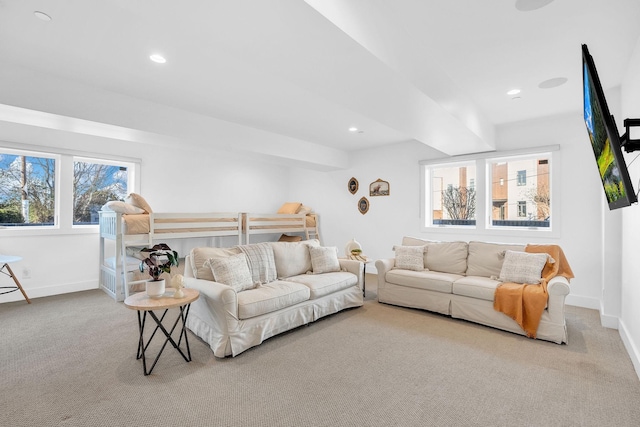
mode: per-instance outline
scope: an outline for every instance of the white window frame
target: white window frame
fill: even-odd
[[[550,145],[518,150],[506,151],[500,151],[453,157],[442,159],[424,160],[419,162],[420,172],[420,217],[421,231],[425,232],[449,234],[475,234],[495,236],[523,236],[527,237],[536,236],[543,238],[556,238],[560,236],[560,222],[557,215],[561,210],[561,196],[560,192],[561,172],[560,168],[553,166],[560,164],[560,145]],[[492,202],[490,178],[491,174],[490,164],[497,161],[508,161],[513,158],[524,157],[544,156],[548,156],[551,175],[549,184],[550,188],[551,208],[551,222],[549,227],[519,227],[491,226],[491,210]],[[476,178],[475,187],[477,200],[476,213],[476,226],[451,226],[433,225],[430,198],[431,189],[429,169],[467,163],[471,161],[476,161]]]
[[[445,167],[459,167],[468,165],[475,162],[469,160],[461,161],[453,161],[421,162],[421,194],[422,198],[421,218],[423,231],[426,229],[430,230],[446,228],[447,229],[458,229],[467,230],[477,228],[478,220],[478,208],[476,207],[476,225],[449,225],[433,224],[433,204],[431,187],[433,180],[432,170]],[[477,192],[478,190],[477,184],[478,180],[479,170],[476,163],[475,181],[476,185],[476,203],[478,204],[480,196]]]
[[[82,234],[94,234],[99,232],[99,224],[85,225],[73,225],[73,183],[74,161],[87,161],[95,163],[120,164],[127,166],[128,178],[128,191],[140,193],[140,172],[142,163],[140,159],[121,156],[45,147],[35,145],[19,144],[0,140],[0,151],[10,154],[50,157],[55,159],[55,214],[54,226],[28,226],[0,228],[0,237],[34,236],[47,235]]]

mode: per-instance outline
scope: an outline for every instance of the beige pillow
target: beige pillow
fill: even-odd
[[[394,246],[395,254],[395,267],[401,269],[416,271],[424,271],[424,254],[427,246]]]
[[[192,248],[190,255],[190,265],[193,273],[193,277],[206,280],[215,281],[210,266],[204,264],[211,258],[220,258],[232,256],[240,253],[240,250],[236,248],[222,248],[201,247],[197,248]]]
[[[137,207],[142,209],[147,213],[151,213],[153,212],[150,206],[143,197],[135,193],[130,193],[126,200],[129,203]]]
[[[524,252],[526,245],[492,243],[472,241],[468,247],[468,265],[466,273],[467,276],[498,277],[504,262],[504,254],[506,250]]]
[[[228,285],[238,292],[254,288],[255,286],[252,280],[252,276],[247,263],[246,256],[241,253],[232,256],[221,258],[211,258],[208,262],[216,282]]]
[[[299,209],[298,209],[296,213],[300,214],[304,214],[307,215],[313,212],[313,209],[310,207],[303,205],[301,205]]]
[[[277,212],[279,214],[296,214],[302,205],[301,203],[297,202],[287,202],[289,203],[284,203]]]
[[[319,274],[331,272],[336,272],[340,271],[340,267],[337,255],[338,252],[337,247],[319,247],[311,246],[309,249],[313,274]]]
[[[467,269],[468,246],[467,242],[439,242],[439,243],[429,243],[426,253],[426,268],[432,271],[447,273],[464,275]]]
[[[510,282],[528,284],[539,284],[541,281],[541,273],[547,261],[551,263],[556,262],[548,254],[542,253],[534,253],[520,252],[507,250],[505,253],[504,262],[500,274],[499,279],[504,282]]]
[[[309,248],[312,246],[319,247],[319,240],[309,240],[300,242],[271,242],[274,255],[277,277],[281,279],[307,273],[312,270],[311,258]]]
[[[100,209],[106,211],[111,211],[123,214],[143,214],[146,212],[142,209],[129,203],[122,201],[109,201]]]

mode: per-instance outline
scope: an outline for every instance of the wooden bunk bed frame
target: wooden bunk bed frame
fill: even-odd
[[[252,235],[283,233],[283,234],[294,233],[302,233],[305,240],[312,239],[320,239],[317,214],[274,214],[244,213],[244,229],[245,243],[249,245]],[[310,219],[313,225],[308,224]],[[309,219],[308,216],[314,217]]]
[[[127,247],[151,247],[156,243],[170,239],[182,239],[224,237],[233,236],[237,237],[238,244],[242,244],[242,213],[149,213],[149,233],[139,234],[124,234],[124,227],[123,214],[109,211],[99,211],[100,257],[99,286],[117,301],[122,301],[129,296],[130,286],[136,284],[145,282],[144,280],[128,281],[127,276],[128,271],[126,260]],[[114,241],[115,251],[114,269],[106,263],[107,255],[105,248],[107,240]]]

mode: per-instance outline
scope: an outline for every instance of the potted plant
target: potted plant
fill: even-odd
[[[146,293],[153,298],[157,298],[163,295],[165,291],[165,280],[160,278],[161,273],[170,273],[172,266],[179,266],[178,253],[170,248],[167,244],[162,243],[154,245],[152,248],[143,248],[140,253],[146,254],[146,258],[140,262],[140,271],[143,273],[146,267],[152,279],[146,282]]]

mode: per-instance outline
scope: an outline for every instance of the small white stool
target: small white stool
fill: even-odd
[[[8,276],[14,280],[16,286],[0,286],[0,289],[10,289],[6,291],[0,292],[0,295],[8,293],[13,292],[19,289],[23,295],[28,304],[32,303],[15,275],[9,265],[9,263],[21,261],[22,257],[16,256],[0,255],[0,264],[2,264],[2,267],[0,267],[0,273],[4,274]]]

